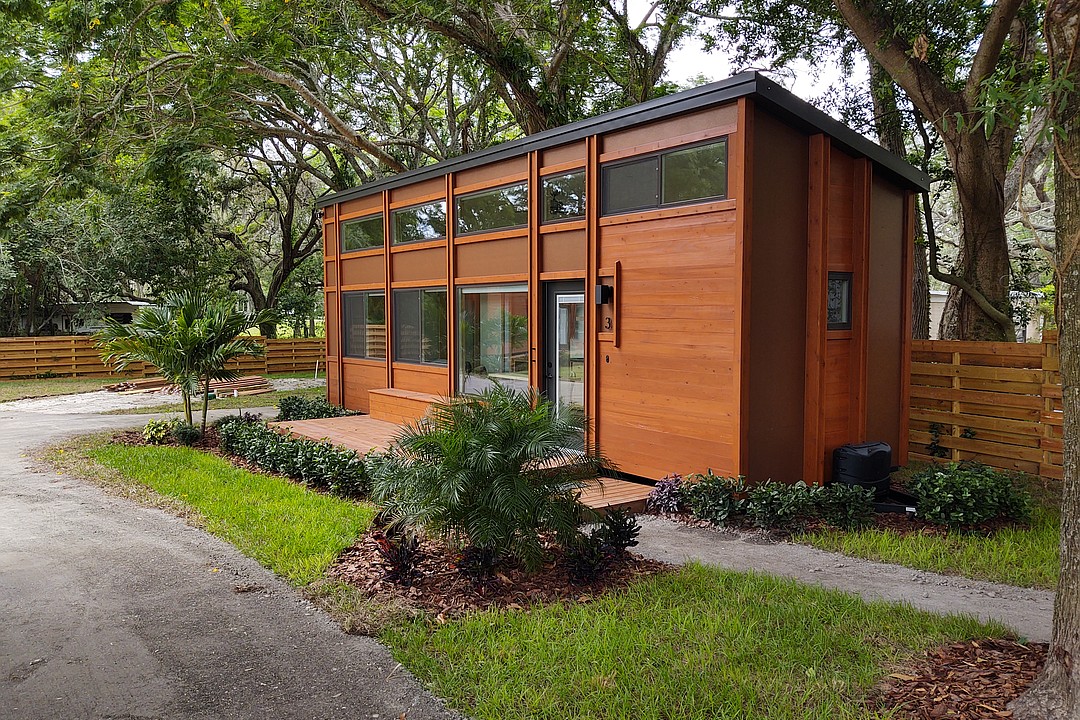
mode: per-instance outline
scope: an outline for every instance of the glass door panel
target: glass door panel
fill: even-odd
[[[547,287],[546,308],[547,324],[545,358],[545,391],[549,399],[558,406],[575,406],[579,410],[584,410],[585,394],[585,317],[586,309],[583,283],[578,282],[552,284]]]

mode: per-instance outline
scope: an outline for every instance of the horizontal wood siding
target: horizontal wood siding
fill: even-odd
[[[357,362],[346,359],[342,365],[343,381],[345,400],[344,406],[349,409],[370,412],[369,395],[369,389],[373,387],[381,387],[385,385],[386,379],[385,364],[377,362]]]
[[[411,365],[404,363],[394,363],[394,388],[422,393],[444,396],[449,392],[448,369],[431,366]],[[368,389],[375,388],[379,386],[369,386]]]
[[[710,467],[724,473],[737,473],[736,436],[738,429],[738,384],[734,377],[735,305],[735,211],[601,227],[599,266],[621,265],[619,292],[619,348],[601,342],[597,362],[599,407],[596,414],[600,447],[627,473],[657,478],[671,472],[695,472]]]
[[[994,467],[1062,479],[1062,408],[1057,339],[1049,335],[1045,343],[1033,344],[914,340],[912,345],[909,453],[912,460],[935,461],[976,460]]]

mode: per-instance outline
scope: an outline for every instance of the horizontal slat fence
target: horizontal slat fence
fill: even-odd
[[[976,460],[990,466],[1058,479],[1062,478],[1062,398],[1056,337],[1049,334],[1041,344],[914,340],[912,344],[909,456],[913,459],[943,461]]]
[[[82,377],[106,377],[116,374],[103,364],[91,337],[83,336],[56,336],[27,338],[0,338],[0,378],[47,376]],[[229,365],[244,374],[255,374],[301,372],[314,372],[317,363],[321,366],[325,359],[325,340],[321,338],[303,339],[259,339],[266,347],[266,355],[262,357],[245,356]],[[131,365],[125,375],[140,377],[151,376],[156,373],[155,367],[140,363]]]

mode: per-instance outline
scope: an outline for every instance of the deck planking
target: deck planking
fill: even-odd
[[[362,454],[372,451],[382,451],[388,448],[401,426],[365,415],[278,422],[269,424],[284,433],[317,441],[327,441],[334,445],[346,447]],[[645,484],[616,479],[590,480],[581,492],[581,501],[589,507],[601,510],[609,508],[626,508],[634,512],[643,511],[651,486]]]

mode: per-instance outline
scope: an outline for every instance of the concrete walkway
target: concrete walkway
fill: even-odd
[[[641,516],[642,529],[636,551],[648,557],[673,563],[692,561],[739,571],[752,571],[792,578],[802,582],[853,593],[868,599],[901,602],[935,613],[968,613],[985,620],[995,620],[1012,628],[1030,641],[1048,642],[1051,634],[1053,609],[1053,592],[1027,589],[908,569],[899,566],[857,559],[801,545],[786,543],[767,543],[748,535],[690,527],[664,519]]]
[[[112,497],[93,486],[51,473],[32,471],[26,452],[63,436],[143,424],[149,416],[49,415],[0,410],[0,717],[7,719],[146,718],[192,719],[243,718],[380,718],[388,720],[454,717],[393,660],[387,649],[370,639],[345,635],[328,617],[305,602],[297,592],[231,546],[167,514]],[[262,588],[238,594],[237,586]]]

